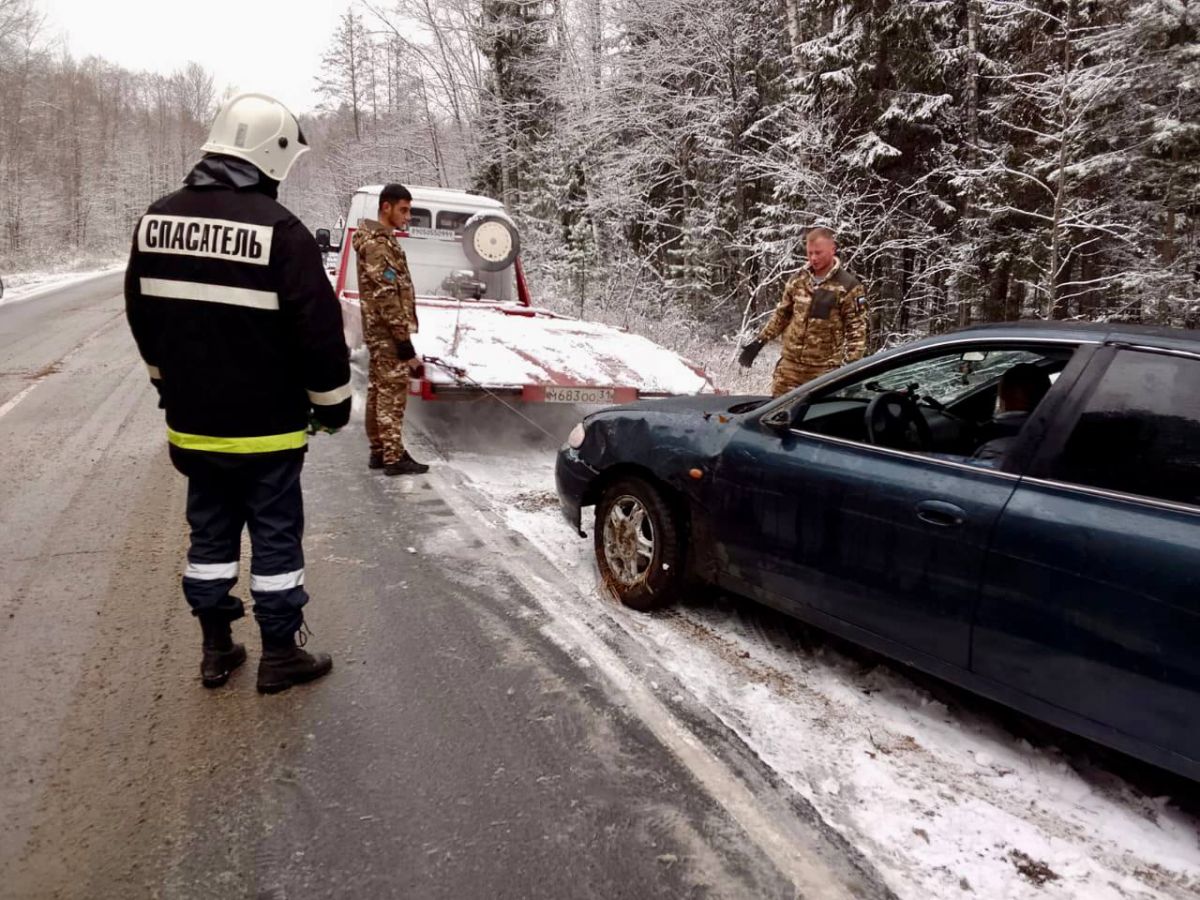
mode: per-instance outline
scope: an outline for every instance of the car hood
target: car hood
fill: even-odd
[[[619,416],[625,414],[635,414],[639,416],[691,414],[695,413],[713,415],[737,415],[766,404],[771,398],[760,395],[724,395],[701,394],[695,395],[643,400],[597,412],[594,416]]]

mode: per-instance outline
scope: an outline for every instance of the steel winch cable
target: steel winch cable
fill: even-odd
[[[434,365],[451,375],[459,385],[473,386],[492,398],[520,418],[556,443],[562,443],[562,436],[556,436],[497,394],[475,380],[468,375],[465,370],[434,357],[425,356],[422,360],[428,364]]]

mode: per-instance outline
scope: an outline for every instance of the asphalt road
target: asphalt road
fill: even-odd
[[[676,721],[603,666],[583,665],[547,634],[544,603],[553,583],[521,576],[537,562],[518,538],[463,519],[471,502],[445,478],[386,479],[365,469],[366,442],[357,428],[314,440],[305,471],[310,643],[335,655],[335,672],[323,681],[268,698],[253,691],[258,646],[251,618],[234,625],[252,657],[223,690],[205,691],[198,682],[199,633],[178,592],[186,545],[183,481],[168,464],[160,412],[123,320],[119,273],[0,308],[0,880],[2,897],[225,897],[394,897],[432,898],[883,897],[872,872],[702,717]]]

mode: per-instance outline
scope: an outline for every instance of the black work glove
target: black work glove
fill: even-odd
[[[157,391],[158,397],[157,407],[160,409],[165,409],[165,400],[162,391],[162,379],[152,379],[151,378],[151,383]]]
[[[397,356],[401,361],[406,362],[416,357],[416,350],[410,339],[406,339],[401,341],[396,341],[396,350]]]
[[[766,342],[760,339],[757,339],[745,345],[739,357],[739,363],[743,368],[747,368],[751,367],[757,356],[762,349]]]

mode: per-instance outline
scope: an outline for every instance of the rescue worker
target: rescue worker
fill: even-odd
[[[380,191],[377,220],[361,219],[352,240],[356,258],[364,339],[369,351],[369,377],[365,424],[370,450],[368,466],[389,476],[425,473],[429,467],[413,459],[403,442],[403,428],[410,378],[420,370],[421,362],[411,341],[418,329],[414,287],[404,252],[393,233],[406,230],[411,217],[411,193],[402,184],[388,184]]]
[[[867,311],[863,286],[857,277],[841,265],[833,233],[828,228],[818,227],[809,230],[806,236],[807,266],[789,281],[771,318],[756,339],[743,347],[738,362],[748,369],[765,344],[782,334],[782,352],[773,374],[772,395],[777,397],[846,363],[860,359],[866,353]]]
[[[351,401],[350,373],[339,308],[313,237],[299,220],[275,200],[279,185],[308,147],[295,117],[278,101],[260,94],[241,94],[224,103],[216,118],[201,159],[184,180],[184,187],[152,204],[136,227],[125,283],[127,320],[165,411],[170,460],[188,480],[187,513],[192,538],[181,588],[203,631],[201,678],[205,687],[220,687],[246,658],[245,647],[232,641],[231,622],[243,616],[243,602],[230,593],[238,579],[241,532],[248,525],[252,546],[250,590],[263,643],[256,688],[270,694],[329,673],[331,657],[304,651],[303,609],[309,598],[304,588],[302,467],[310,430],[334,431],[348,423]]]

